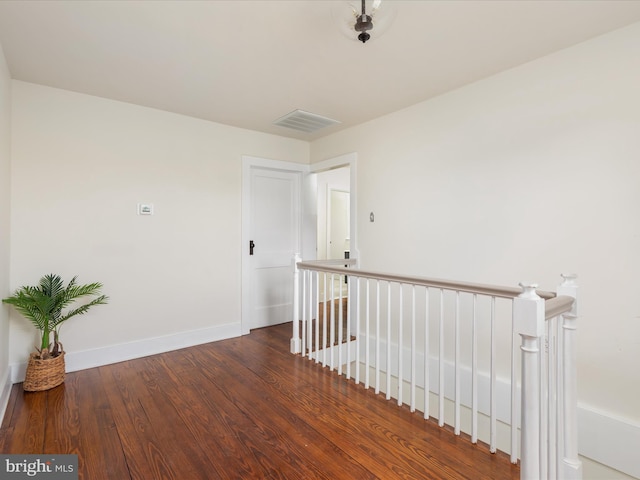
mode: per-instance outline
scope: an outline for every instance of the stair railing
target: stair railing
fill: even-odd
[[[565,275],[556,292],[538,290],[535,284],[523,284],[516,288],[385,273],[359,269],[355,259],[302,262],[297,255],[293,261],[294,281],[293,329],[290,350],[335,371],[339,375],[396,400],[398,405],[407,404],[412,412],[421,411],[425,419],[436,418],[440,426],[451,425],[456,435],[463,431],[469,434],[473,443],[484,441],[492,453],[499,449],[510,454],[513,464],[520,460],[521,479],[582,479],[582,470],[577,448],[577,394],[576,367],[577,287],[574,275]]]

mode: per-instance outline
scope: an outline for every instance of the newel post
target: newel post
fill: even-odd
[[[534,480],[540,480],[540,424],[541,406],[540,383],[540,338],[544,335],[545,312],[544,300],[537,295],[536,290],[537,285],[521,283],[522,293],[513,300],[513,318],[516,331],[521,337],[522,364],[521,389],[521,479]]]
[[[582,479],[582,464],[578,457],[577,400],[577,320],[578,316],[577,295],[578,288],[575,274],[562,275],[563,281],[557,290],[558,296],[569,296],[575,299],[571,310],[563,315],[562,329],[563,333],[562,344],[562,377],[563,381],[562,398],[563,439],[560,476],[564,479],[573,480]]]
[[[299,270],[297,265],[301,260],[300,256],[296,253],[293,258],[293,285],[292,318],[293,328],[292,337],[290,341],[290,352],[293,354],[301,353],[301,346],[299,318],[299,298],[300,294],[299,287]]]

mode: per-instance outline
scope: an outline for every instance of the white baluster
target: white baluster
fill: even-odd
[[[338,352],[338,374],[342,376],[343,355],[342,357],[343,345],[343,328],[344,324],[343,311],[343,287],[342,289],[343,276],[339,274],[339,281],[340,289],[339,287],[338,318],[338,340],[337,344]]]
[[[511,450],[510,461],[515,465],[518,460],[518,443],[520,436],[519,426],[520,418],[520,401],[518,389],[517,373],[517,357],[522,355],[522,351],[517,347],[519,334],[516,331],[516,324],[512,320],[511,333],[511,342],[510,346],[511,352],[511,410],[510,427],[511,439],[510,452]],[[513,309],[513,301],[512,303],[512,311]]]
[[[328,292],[327,281],[328,276],[326,272],[323,275],[323,291],[324,289],[323,298],[323,311],[322,330],[323,328],[322,336],[323,358],[323,362],[322,360],[323,367],[327,367],[327,351],[328,347],[327,326],[328,325],[327,318],[328,299],[327,296]]]
[[[355,383],[359,385],[360,381],[361,345],[362,341],[360,329],[360,322],[361,314],[360,316],[361,302],[360,285],[361,283],[360,278],[356,278],[356,295],[357,299],[356,308],[356,317],[355,321],[356,325],[356,340],[355,371],[356,369],[355,378]]]
[[[491,386],[489,387],[490,393],[489,391],[491,405],[490,410],[490,417],[489,450],[492,453],[496,453],[496,434],[497,430],[496,423],[497,415],[496,400],[497,396],[496,387],[496,323],[496,297],[491,297],[491,368],[490,376]]]
[[[366,287],[365,330],[365,388],[368,389],[370,385],[370,281],[368,278],[366,281]]]
[[[314,275],[315,283],[316,287],[315,296],[313,303],[315,315],[314,314],[315,324],[315,362],[319,364],[320,358],[320,341],[319,337],[320,323],[319,310],[320,288],[320,276],[319,272],[315,272]]]
[[[557,473],[557,449],[558,425],[557,421],[559,413],[558,381],[559,377],[558,373],[560,364],[559,360],[557,343],[559,322],[557,317],[551,319],[547,319],[547,347],[548,351],[547,356],[547,386],[548,390],[547,401],[547,415],[548,420],[547,429],[547,447],[546,452],[547,476],[549,480],[555,480],[558,478]]]
[[[335,367],[335,362],[334,358],[335,344],[336,333],[335,331],[336,327],[335,318],[335,305],[334,301],[335,297],[335,274],[332,273],[330,277],[330,301],[328,306],[330,313],[330,326],[329,330],[330,332],[329,336],[330,338],[329,343],[330,347],[330,363],[329,367],[331,372]]]
[[[477,295],[473,294],[472,311],[472,387],[472,413],[471,440],[473,444],[477,443],[478,439],[478,390],[477,353],[477,320],[476,313]]]
[[[460,357],[460,292],[456,290],[455,307],[455,318],[454,333],[455,341],[454,352],[455,362],[454,383],[455,387],[454,402],[455,409],[454,410],[454,435],[460,435]]]
[[[410,408],[410,412],[415,412],[416,408],[415,404],[416,396],[416,296],[415,285],[412,285],[412,305],[411,328],[411,365]]]
[[[443,289],[440,289],[440,305],[439,328],[439,406],[438,404],[439,414],[438,423],[440,427],[444,426],[444,403],[445,399],[444,392],[444,359],[445,361],[444,352],[444,293]]]
[[[308,270],[303,270],[302,277],[302,313],[302,317],[301,321],[302,325],[301,331],[302,347],[302,355],[303,357],[307,355],[306,336],[306,327],[307,329],[306,320],[306,281],[308,274]]]
[[[404,305],[403,300],[403,285],[399,284],[399,309],[398,332],[398,376],[397,399],[398,406],[401,406],[403,402],[403,382],[404,378],[403,365],[403,324],[404,320],[403,315],[403,309]]]
[[[346,341],[347,347],[346,379],[351,379],[351,347],[352,325],[352,320],[351,311],[353,303],[352,288],[352,276],[347,277],[347,337]]]
[[[308,355],[311,360],[313,353],[313,291],[313,282],[314,272],[310,270],[307,271],[308,283],[308,303],[307,308],[308,312],[307,321]]]
[[[425,420],[429,418],[429,411],[430,407],[429,403],[430,397],[429,359],[430,354],[429,341],[429,290],[428,286],[425,290],[425,326],[424,349],[424,410],[423,412]]]
[[[391,282],[387,282],[387,326],[386,330],[387,334],[386,339],[386,399],[390,401],[391,395]]]
[[[380,389],[380,322],[380,281],[376,279],[376,314],[375,327],[376,331],[375,336],[375,393],[379,395]]]

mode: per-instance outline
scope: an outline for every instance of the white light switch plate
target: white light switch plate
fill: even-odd
[[[153,215],[154,209],[153,204],[145,203],[139,203],[137,207],[138,215]]]

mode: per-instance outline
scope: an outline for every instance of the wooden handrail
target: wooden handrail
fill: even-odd
[[[341,259],[337,260],[327,260],[303,261],[296,264],[298,268],[307,270],[374,279],[379,280],[459,291],[505,298],[514,298],[522,293],[522,289],[514,287],[507,287],[476,283],[455,281],[441,279],[393,274],[359,269],[347,268],[342,265],[356,265],[356,259]],[[555,292],[536,290],[537,295],[546,300],[556,297]]]
[[[564,295],[560,295],[546,301],[545,304],[545,318],[548,320],[564,313],[569,312],[572,308],[576,298]]]
[[[310,260],[298,262],[297,265],[309,270],[315,270],[322,271],[324,266],[330,266],[337,265],[335,266],[356,265],[358,260],[352,258],[350,259],[338,259],[316,260]]]

